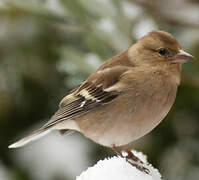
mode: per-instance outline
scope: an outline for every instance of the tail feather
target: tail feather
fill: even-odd
[[[49,133],[53,128],[52,127],[44,128],[44,127],[39,129],[35,131],[34,131],[29,135],[18,141],[17,142],[10,145],[9,148],[16,148],[21,147],[29,143],[30,142],[38,139]]]

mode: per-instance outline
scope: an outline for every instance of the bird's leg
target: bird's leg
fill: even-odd
[[[128,155],[124,157],[127,159],[131,159],[136,162],[138,162],[142,164],[144,163],[138,158],[138,157],[133,154],[134,153],[130,151],[132,150],[130,150],[124,146],[122,148],[127,154]]]
[[[124,157],[118,148],[114,145],[113,144],[112,149],[117,155],[118,155],[123,158],[124,158]]]

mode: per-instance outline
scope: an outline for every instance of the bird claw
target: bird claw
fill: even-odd
[[[125,158],[127,162],[131,164],[132,166],[136,168],[142,172],[147,173],[145,174],[149,174],[150,173],[149,169],[148,169],[142,165],[145,163],[142,161],[136,156],[128,149],[127,148],[123,148],[124,150],[127,154],[128,155],[124,156],[123,155],[114,145],[112,148],[116,153],[118,155],[123,158]]]
[[[132,166],[136,168],[142,172],[147,173],[145,174],[149,174],[150,173],[149,169],[145,167],[142,165],[140,165],[135,162],[129,161],[131,160],[126,159],[126,161],[132,165]]]
[[[128,155],[124,157],[127,159],[130,159],[134,161],[139,163],[144,164],[143,161],[141,161],[138,157],[133,154],[133,152],[129,151],[131,150],[125,149],[125,151],[127,154]]]
[[[133,166],[137,168],[139,170],[146,173],[147,174],[149,174],[150,170],[149,172],[149,169],[145,168],[143,165],[144,164],[143,161],[141,161],[138,157],[133,154],[134,153],[129,150],[130,149],[125,149],[125,151],[127,154],[127,156],[125,156],[127,162],[128,162]],[[137,164],[138,162],[139,164]],[[139,165],[140,163],[141,165]]]

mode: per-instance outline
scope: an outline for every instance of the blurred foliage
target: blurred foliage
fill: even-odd
[[[6,147],[23,133],[27,129],[40,122],[44,122],[54,113],[61,98],[88,76],[91,72],[105,60],[120,52],[128,47],[137,40],[140,36],[153,29],[163,29],[172,33],[190,53],[194,55],[197,61],[199,58],[199,32],[197,23],[192,16],[195,14],[197,19],[199,16],[199,8],[198,1],[159,1],[155,0],[151,1],[103,0],[26,0],[2,0],[0,3],[0,170],[2,164],[10,173],[9,178],[13,180],[15,179],[24,180],[32,179],[30,175],[18,164],[13,161],[13,155]],[[162,169],[164,179],[199,179],[199,174],[196,172],[191,173],[194,169],[198,170],[199,162],[199,143],[198,139],[199,135],[199,62],[193,62],[185,65],[183,69],[182,85],[179,89],[175,104],[171,111],[163,122],[150,134],[131,145],[149,155],[149,162]],[[110,153],[106,148],[97,146],[94,155],[90,158],[96,161]],[[181,8],[183,3],[187,3],[189,6],[184,5],[179,14],[172,12],[179,4]],[[54,175],[53,179],[61,179]],[[189,159],[185,158],[189,153]],[[197,8],[198,12],[193,10]],[[168,2],[168,4],[162,8]]]

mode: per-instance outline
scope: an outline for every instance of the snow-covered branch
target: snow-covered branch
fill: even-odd
[[[131,151],[144,163],[140,165],[148,170],[148,172],[142,171],[137,168],[133,165],[131,163],[127,162],[125,158],[123,158],[115,156],[114,157],[98,161],[93,167],[89,167],[86,171],[82,172],[80,176],[75,179],[78,180],[161,180],[161,176],[158,170],[153,167],[152,165],[147,162],[147,159],[145,155],[144,156],[141,152]]]

